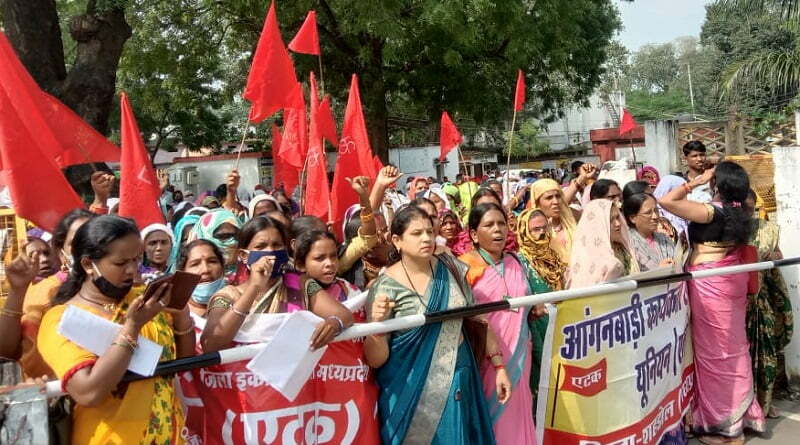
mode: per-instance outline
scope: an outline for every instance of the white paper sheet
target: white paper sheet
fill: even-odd
[[[309,342],[316,326],[323,320],[309,311],[299,311],[290,315],[262,351],[247,364],[248,369],[261,377],[290,401],[294,400],[311,375],[327,347],[320,348],[316,351],[311,351]]]
[[[122,326],[69,304],[58,327],[59,334],[94,354],[100,356],[104,354],[117,336]],[[133,354],[127,369],[143,376],[152,376],[162,353],[163,347],[154,342],[139,335],[137,340],[139,345]]]

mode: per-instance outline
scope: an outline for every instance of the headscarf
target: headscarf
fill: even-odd
[[[180,203],[176,204],[174,208],[173,209],[174,213],[177,213],[184,209],[184,208],[188,206],[191,207],[193,206],[191,202],[187,201],[181,201]],[[110,206],[109,209],[111,208]]]
[[[611,200],[597,199],[587,204],[574,234],[574,241],[569,268],[568,288],[572,289],[600,284],[624,276],[629,272],[617,257],[611,239],[611,225],[610,220],[613,211],[619,213],[618,207]],[[635,273],[639,270],[635,255],[630,246],[627,229],[620,214],[622,225],[621,235],[623,242],[621,247],[628,256],[630,271]]]
[[[345,211],[342,226],[342,233],[344,237],[344,233],[345,235],[347,225],[357,212],[361,210],[360,204],[353,204]]]
[[[455,245],[459,239],[458,235],[463,229],[457,214],[448,208],[447,209],[443,209],[438,212],[439,226],[440,227],[442,226],[446,217],[451,217],[454,219],[456,226],[456,235],[450,240],[446,240],[446,246],[452,250]]]
[[[175,224],[174,235],[177,240],[173,242],[172,248],[169,259],[170,271],[174,271],[175,267],[177,263],[180,250],[182,246],[181,243],[181,236],[186,226],[191,225],[196,225],[200,219],[200,215],[187,215],[183,217]],[[191,237],[191,232],[188,236]]]
[[[262,193],[256,196],[249,202],[248,207],[248,217],[252,219],[256,207],[260,202],[265,201],[269,201],[273,203],[278,211],[281,211],[281,207],[279,203],[275,197],[269,194]]]
[[[538,201],[545,193],[556,190],[562,193],[559,200],[560,214],[560,221],[563,229],[566,233],[568,241],[566,246],[562,246],[555,235],[552,225],[550,229],[551,246],[556,252],[561,260],[565,263],[569,261],[571,251],[574,238],[574,234],[577,225],[571,209],[568,204],[564,201],[562,188],[555,180],[547,178],[536,180],[531,186],[531,199],[529,203],[530,208],[536,210],[540,210]]]
[[[654,173],[656,177],[656,183],[657,185],[660,181],[660,175],[657,169],[651,166],[647,165],[644,166],[644,167],[640,169],[637,173],[637,180],[645,180],[644,178],[644,174],[648,172]]]
[[[233,238],[224,242],[214,237],[215,231],[223,224],[228,223],[239,229],[241,228],[241,222],[232,212],[223,209],[220,209],[203,214],[195,225],[187,241],[193,241],[197,239],[205,239],[211,242],[225,252],[236,246],[236,240]]]
[[[660,199],[674,189],[681,186],[686,183],[685,179],[679,176],[673,175],[668,175],[661,179],[653,194],[656,199]],[[685,219],[681,218],[676,215],[665,210],[659,205],[659,209],[662,216],[670,222],[676,230],[679,236],[682,233],[686,233],[688,228],[688,223]]]
[[[201,206],[204,207],[208,208],[211,204],[215,203],[219,206],[221,205],[219,199],[213,196],[207,196],[201,201]]]
[[[421,177],[416,177],[410,182],[410,186],[408,189],[408,195],[411,200],[415,199],[416,197],[416,184],[421,181],[425,181],[427,184],[427,178],[423,177],[419,176]]]
[[[142,241],[143,241],[151,234],[158,231],[162,231],[167,234],[171,241],[174,246],[175,242],[175,238],[171,229],[167,226],[163,224],[159,223],[156,223],[146,226],[140,233]]]
[[[527,209],[522,212],[518,218],[517,231],[517,238],[519,246],[519,252],[537,273],[548,285],[553,292],[564,289],[564,276],[567,266],[558,256],[556,252],[550,245],[551,241],[549,232],[546,232],[543,240],[538,240],[530,233],[529,222],[531,218],[537,210],[533,209]]]
[[[432,194],[436,194],[445,204],[446,209],[451,209],[450,201],[448,197],[443,190],[439,187],[430,187],[423,195],[424,198],[429,199]]]

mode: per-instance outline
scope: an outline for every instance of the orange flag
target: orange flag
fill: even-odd
[[[317,83],[313,72],[310,72],[310,116],[309,147],[307,163],[307,172],[306,187],[304,192],[305,214],[320,217],[323,221],[327,221],[330,198],[330,193],[327,172],[327,163],[324,148],[323,138],[319,131],[318,124],[318,114],[319,102],[317,94]]]
[[[289,49],[294,52],[320,56],[320,50],[319,39],[317,30],[316,15],[315,10],[310,10],[303,24],[294,38],[289,44]]]
[[[350,91],[347,105],[341,139],[339,143],[333,186],[332,210],[334,213],[330,219],[334,220],[336,229],[340,230],[345,210],[358,201],[357,195],[346,179],[361,176],[367,176],[374,180],[377,174],[362,109],[357,75],[353,74]]]
[[[518,75],[515,92],[514,107],[514,111],[521,111],[523,108],[526,99],[525,94],[525,84],[524,75],[522,70],[518,70]]]
[[[441,119],[440,130],[440,161],[444,161],[448,153],[462,142],[462,136],[446,111],[443,111]]]
[[[122,92],[120,101],[121,115],[121,143],[122,157],[120,167],[120,193],[119,216],[130,218],[134,219],[140,230],[151,224],[165,222],[158,201],[161,194],[160,185],[142,137],[127,95]]]
[[[291,107],[295,99],[294,88],[297,82],[293,63],[281,37],[273,1],[270,6],[262,31],[248,77],[243,97],[251,102],[249,120],[254,123],[259,123],[280,109]]]

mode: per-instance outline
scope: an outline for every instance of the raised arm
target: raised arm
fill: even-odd
[[[373,210],[379,209],[384,200],[385,193],[388,188],[400,178],[401,175],[400,171],[395,167],[390,165],[382,168],[377,177],[374,185],[370,193],[369,200]]]
[[[5,305],[0,311],[0,357],[11,359],[18,359],[21,352],[21,323],[22,311],[25,295],[30,284],[39,270],[39,253],[35,251],[29,259],[23,252],[6,269],[6,274],[10,287],[8,296]]]
[[[659,203],[665,210],[691,222],[702,223],[709,223],[713,217],[713,213],[709,212],[709,208],[707,204],[690,201],[686,198],[691,190],[698,186],[706,184],[710,181],[714,174],[714,169],[708,169],[701,175],[696,177],[680,187],[675,188],[660,199]]]

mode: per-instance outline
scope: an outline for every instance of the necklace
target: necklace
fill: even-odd
[[[420,302],[425,308],[427,313],[428,307],[423,300],[421,294],[417,290],[414,285],[408,272],[403,260],[401,258],[401,265],[403,269],[407,279],[414,293]],[[431,273],[431,281],[434,275],[432,266],[429,261],[429,265]]]
[[[115,313],[117,309],[117,303],[105,303],[93,300],[82,295],[78,294],[80,298],[86,301],[94,304],[101,307],[105,311],[109,313]]]

